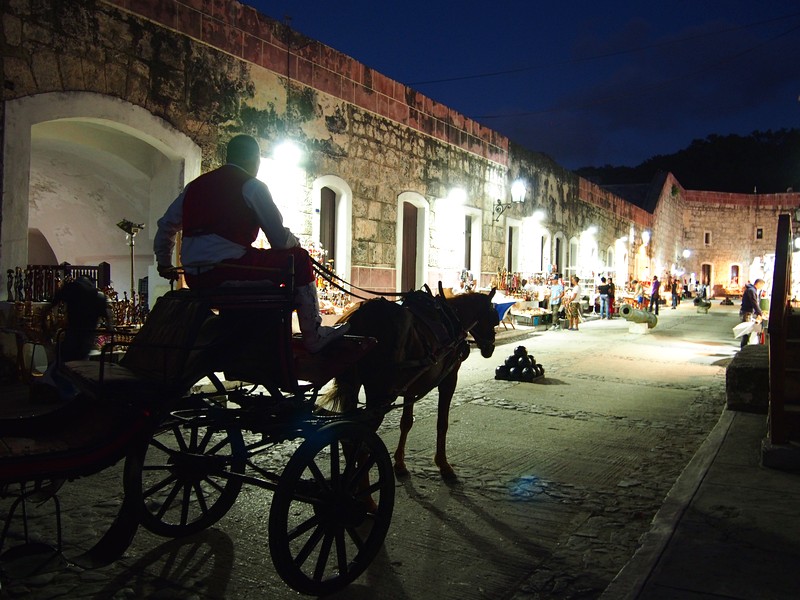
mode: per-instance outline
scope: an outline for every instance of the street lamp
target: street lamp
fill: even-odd
[[[514,204],[519,204],[524,203],[527,190],[525,183],[521,180],[517,179],[511,186],[511,194],[512,198],[511,202],[502,203],[500,199],[497,199],[494,209],[495,215],[496,213],[495,221],[499,221],[501,215]]]
[[[117,227],[124,231],[127,235],[129,241],[130,253],[130,271],[131,301],[133,302],[135,295],[134,259],[134,241],[135,235],[141,231],[145,227],[143,223],[138,224],[130,221],[125,218],[118,223],[117,222]]]

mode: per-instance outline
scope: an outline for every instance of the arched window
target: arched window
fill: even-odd
[[[326,254],[325,259],[335,264],[336,262],[336,192],[327,186],[320,189],[320,211],[319,215],[320,225],[319,241]]]

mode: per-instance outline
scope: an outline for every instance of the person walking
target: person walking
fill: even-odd
[[[648,312],[654,312],[657,316],[659,313],[660,289],[660,283],[657,276],[653,276],[650,293],[650,304],[648,308]]]
[[[634,279],[632,283],[634,287],[634,307],[640,310],[644,308],[644,289],[643,284],[641,281]]]
[[[745,285],[740,310],[740,317],[742,322],[748,322],[753,321],[757,323],[761,322],[763,315],[760,305],[760,295],[765,283],[763,279],[756,279],[752,284],[748,282]],[[750,343],[750,333],[741,336],[741,343],[740,347],[743,348]]]
[[[159,275],[172,279],[172,255],[178,232],[182,232],[181,255],[186,281],[190,288],[212,288],[228,282],[268,280],[277,285],[289,283],[264,270],[284,267],[290,255],[294,258],[295,280],[294,302],[305,348],[312,353],[317,352],[332,341],[340,338],[350,328],[347,323],[337,327],[322,327],[315,280],[310,255],[300,245],[295,235],[287,228],[266,184],[256,178],[260,166],[261,156],[258,142],[249,135],[236,135],[227,144],[226,164],[199,177],[188,184],[159,220],[154,245]],[[272,246],[268,249],[258,249],[251,246],[256,239],[260,228]]]
[[[608,307],[609,301],[609,286],[605,277],[601,277],[600,284],[598,287],[598,291],[600,300],[600,319],[606,318],[607,320],[609,317]]]

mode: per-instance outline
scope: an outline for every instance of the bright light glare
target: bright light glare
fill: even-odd
[[[538,209],[533,212],[532,217],[533,221],[542,221],[545,219],[546,215],[545,211],[540,209]]]
[[[691,251],[688,249],[684,249],[682,253],[683,258],[689,258],[691,255]]]
[[[511,190],[512,201],[518,203],[524,202],[526,193],[526,188],[525,183],[521,180],[517,180],[512,183]]]
[[[648,245],[651,238],[651,235],[649,230],[646,230],[642,232],[642,238],[644,245]]]
[[[451,189],[448,194],[447,199],[452,202],[461,204],[465,204],[467,197],[466,192],[463,188],[457,187]]]
[[[279,144],[273,151],[273,155],[276,161],[285,165],[295,166],[299,164],[302,154],[300,148],[294,143],[288,140]]]
[[[586,231],[587,234],[592,235],[596,234],[598,231],[598,227],[594,225],[593,225],[589,227],[588,227]]]

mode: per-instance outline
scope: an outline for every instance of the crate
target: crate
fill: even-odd
[[[516,324],[520,325],[529,326],[535,326],[544,325],[550,321],[545,321],[546,317],[551,317],[551,315],[540,315],[518,314],[514,314],[514,319]]]
[[[516,324],[527,326],[533,326],[538,324],[538,316],[536,317],[530,315],[524,314],[514,314],[513,316]]]

